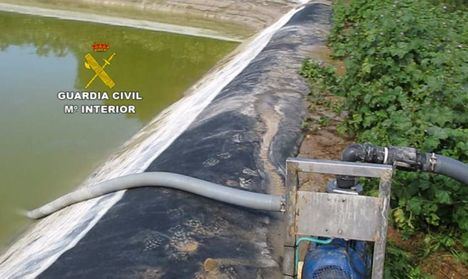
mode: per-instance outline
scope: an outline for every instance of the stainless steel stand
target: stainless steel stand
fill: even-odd
[[[286,184],[288,189],[286,217],[287,215],[283,267],[285,278],[296,278],[295,258],[296,240],[300,237],[308,236],[336,238],[370,241],[374,242],[372,274],[372,279],[382,279],[383,273],[387,228],[387,219],[390,200],[391,180],[394,168],[386,165],[323,160],[317,160],[298,158],[289,158],[286,163],[287,171]],[[380,182],[378,197],[332,193],[302,191],[298,189],[298,172],[304,172],[379,178]]]

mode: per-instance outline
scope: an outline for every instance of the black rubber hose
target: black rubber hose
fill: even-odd
[[[468,185],[468,165],[462,162],[443,156],[431,153],[424,153],[414,148],[404,147],[381,147],[366,143],[367,144],[354,144],[350,145],[342,152],[342,161],[356,162],[357,161],[362,162],[395,165],[400,169],[412,171],[420,171],[431,172],[447,176],[457,180]],[[347,189],[356,185],[356,177],[350,176],[337,176],[337,187]]]

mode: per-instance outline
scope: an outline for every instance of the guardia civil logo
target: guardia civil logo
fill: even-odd
[[[85,61],[84,66],[95,73],[93,77],[92,77],[84,88],[88,88],[98,77],[107,87],[112,88],[115,86],[115,83],[109,75],[109,74],[105,72],[105,68],[110,65],[112,60],[116,54],[112,53],[107,59],[103,58],[103,65],[99,64],[97,60],[93,56],[90,52],[85,55]],[[95,52],[106,52],[110,47],[107,43],[96,43],[91,46]]]

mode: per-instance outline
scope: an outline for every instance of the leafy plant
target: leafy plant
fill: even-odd
[[[384,278],[393,279],[416,279],[431,278],[426,274],[421,271],[419,267],[415,266],[415,262],[414,257],[412,254],[405,251],[400,248],[392,242],[388,242],[387,246],[385,264]]]
[[[354,0],[334,2],[333,10],[333,28],[329,38],[334,57],[344,59],[346,70],[344,76],[337,76],[333,68],[310,61],[305,61],[301,73],[311,81],[315,88],[314,96],[319,99],[317,91],[326,91],[345,98],[341,108],[348,115],[340,129],[355,137],[357,142],[369,142],[384,146],[411,146],[427,152],[439,153],[466,162],[468,158],[468,29],[466,24],[468,17],[465,6],[457,1],[439,4],[435,1],[385,0],[377,1]],[[468,187],[449,178],[423,173],[407,173],[398,171],[392,187],[393,223],[408,235],[420,230],[438,233],[450,232],[450,239],[460,239],[464,246],[468,248]],[[438,238],[431,247],[448,249],[450,240]]]

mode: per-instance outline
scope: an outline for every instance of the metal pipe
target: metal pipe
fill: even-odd
[[[103,195],[121,190],[142,187],[165,187],[184,191],[226,203],[254,209],[270,211],[284,211],[284,198],[280,196],[251,192],[221,185],[179,174],[164,172],[143,172],[145,173],[133,174],[124,176],[108,180],[92,186],[78,189],[36,209],[27,212],[26,216],[32,219],[38,219],[49,215],[70,205],[98,197]]]

